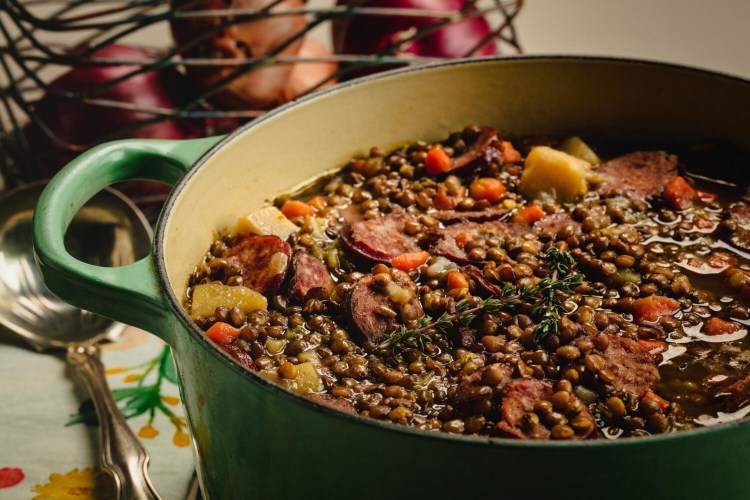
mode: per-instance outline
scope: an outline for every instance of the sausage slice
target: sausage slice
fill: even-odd
[[[665,185],[677,175],[677,156],[668,154],[662,151],[643,151],[632,153],[610,160],[597,169],[597,173],[603,180],[596,190],[601,196],[609,196],[621,193],[631,198],[645,200],[660,195]]]
[[[374,219],[360,221],[345,225],[341,232],[341,240],[349,251],[358,256],[374,262],[390,263],[392,258],[404,253],[419,251],[420,248],[415,237],[406,234],[404,230],[406,222],[417,219],[412,215],[400,213],[387,215]]]
[[[273,295],[279,288],[284,280],[289,266],[291,254],[291,246],[277,236],[265,235],[250,235],[241,233],[236,236],[232,246],[223,254],[228,262],[236,263],[241,269],[241,275],[243,279],[243,285],[267,296]]]

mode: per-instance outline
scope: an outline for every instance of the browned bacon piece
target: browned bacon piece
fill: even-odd
[[[318,298],[330,298],[332,293],[334,292],[335,284],[329,273],[327,268],[321,260],[314,256],[302,251],[296,251],[292,259],[291,272],[291,277],[289,283],[289,290],[291,294],[300,300],[305,300],[309,297],[311,293]]]
[[[274,294],[279,288],[284,280],[289,266],[291,254],[291,246],[276,236],[269,236],[238,234],[235,238],[232,246],[228,248],[223,257],[229,262],[233,262],[240,266],[243,280],[243,285],[267,296]]]
[[[485,276],[481,270],[473,266],[465,266],[462,270],[463,273],[474,281],[476,285],[492,295],[498,297],[502,295],[502,288],[499,286],[493,283]]]
[[[502,156],[502,139],[499,134],[495,129],[488,127],[482,127],[479,135],[463,154],[453,159],[451,173],[461,174],[474,172],[486,166],[493,160]]]
[[[407,221],[416,220],[415,216],[403,213],[387,215],[374,219],[360,221],[345,225],[341,232],[341,240],[352,253],[360,257],[377,262],[390,263],[392,258],[403,253],[420,251],[416,238],[405,233],[404,228]]]
[[[596,172],[603,180],[596,190],[601,196],[609,196],[620,193],[631,198],[645,200],[660,195],[668,182],[677,175],[677,156],[660,151],[642,151],[628,154],[609,161],[598,168]]]
[[[613,385],[618,389],[627,391],[637,397],[642,396],[647,390],[651,388],[661,379],[657,367],[657,358],[649,352],[648,348],[631,339],[607,334],[609,341],[607,348],[603,351],[603,356],[606,362],[606,368],[614,377]]]

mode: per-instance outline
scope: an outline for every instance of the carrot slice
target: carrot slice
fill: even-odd
[[[478,178],[472,182],[469,189],[471,197],[477,200],[487,200],[491,202],[498,201],[506,191],[506,189],[502,182],[495,178],[489,177],[482,178]]]
[[[449,172],[452,168],[452,160],[444,150],[440,148],[435,147],[428,150],[425,160],[425,166],[428,174],[433,176]]]
[[[707,321],[703,327],[703,332],[707,335],[711,336],[734,333],[741,328],[737,323],[726,321],[716,317],[712,317]]]
[[[301,217],[314,215],[315,209],[309,204],[301,201],[295,200],[290,200],[285,202],[281,209],[282,213],[289,219],[297,217]]]
[[[691,207],[696,196],[696,191],[682,176],[676,176],[668,182],[664,189],[663,196],[668,205],[677,210],[684,210]]]
[[[468,288],[468,281],[464,275],[460,272],[456,271],[448,272],[447,279],[447,285],[448,289]]]
[[[537,205],[531,205],[526,207],[519,212],[514,216],[514,222],[528,224],[530,224],[544,217],[545,213],[541,207]]]
[[[227,344],[233,341],[239,334],[240,330],[227,323],[221,322],[216,322],[206,332],[206,336],[216,343],[223,344]]]
[[[403,271],[407,271],[418,268],[426,262],[430,255],[427,251],[420,251],[416,252],[412,252],[404,253],[392,258],[391,263],[393,267]]]
[[[463,248],[466,243],[472,239],[471,233],[463,232],[458,234],[455,238],[455,242],[459,247]]]
[[[653,295],[638,299],[634,303],[633,315],[637,323],[650,322],[656,322],[660,317],[669,316],[679,311],[680,307],[678,302],[671,298],[663,296]]]
[[[450,195],[442,184],[438,186],[436,194],[433,200],[433,206],[439,210],[451,210],[456,208],[458,204],[464,197],[462,194]]]

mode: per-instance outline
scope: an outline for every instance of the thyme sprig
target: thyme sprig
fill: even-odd
[[[566,313],[557,293],[570,293],[582,283],[582,274],[570,273],[575,261],[570,254],[552,246],[545,252],[547,258],[546,265],[551,275],[542,279],[533,285],[525,285],[518,287],[505,283],[499,296],[495,298],[485,299],[476,306],[470,307],[466,298],[456,302],[454,314],[446,312],[436,319],[428,315],[423,315],[415,328],[409,329],[403,324],[396,330],[383,336],[378,348],[400,350],[411,348],[422,350],[431,342],[430,332],[435,330],[445,333],[456,324],[469,326],[479,313],[500,311],[498,310],[512,311],[522,304],[535,304],[532,313],[538,322],[534,332],[537,340],[542,340],[549,335],[558,331],[560,317]]]
[[[538,322],[534,330],[537,340],[543,340],[552,333],[558,333],[560,318],[566,312],[557,292],[570,293],[582,283],[582,275],[577,273],[569,274],[571,269],[575,262],[572,256],[567,252],[560,251],[556,246],[550,246],[545,253],[547,257],[546,265],[551,274],[537,283],[539,297],[539,301],[532,313]]]
[[[455,308],[456,312],[452,314],[445,312],[435,320],[430,315],[423,315],[418,321],[417,327],[409,330],[405,325],[401,325],[397,330],[383,336],[382,340],[378,345],[379,349],[393,348],[399,350],[409,347],[424,350],[426,345],[431,342],[430,331],[435,330],[445,333],[455,324],[468,325],[473,321],[479,312],[492,312],[515,307],[515,303],[510,302],[515,299],[512,294],[507,297],[493,298],[484,300],[474,307],[469,307],[467,300],[463,299],[456,302]]]

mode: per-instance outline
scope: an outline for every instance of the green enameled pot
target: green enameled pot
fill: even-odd
[[[274,197],[376,145],[386,148],[414,139],[436,140],[472,122],[519,134],[572,133],[586,137],[635,137],[660,141],[722,139],[750,151],[750,81],[694,69],[640,61],[574,57],[523,57],[460,61],[378,75],[311,96],[263,116],[227,137],[178,142],[139,140],[113,142],[88,151],[61,171],[43,192],[34,220],[35,249],[45,282],[54,293],[77,306],[153,332],[173,347],[203,492],[211,499],[288,498],[623,498],[750,498],[750,422],[734,423],[696,431],[615,441],[569,442],[530,442],[428,433],[336,411],[287,392],[240,366],[206,339],[182,308],[188,277],[218,232]],[[99,268],[74,260],[63,248],[63,234],[74,214],[89,197],[114,182],[147,178],[176,185],[160,217],[150,257],[120,268]]]

